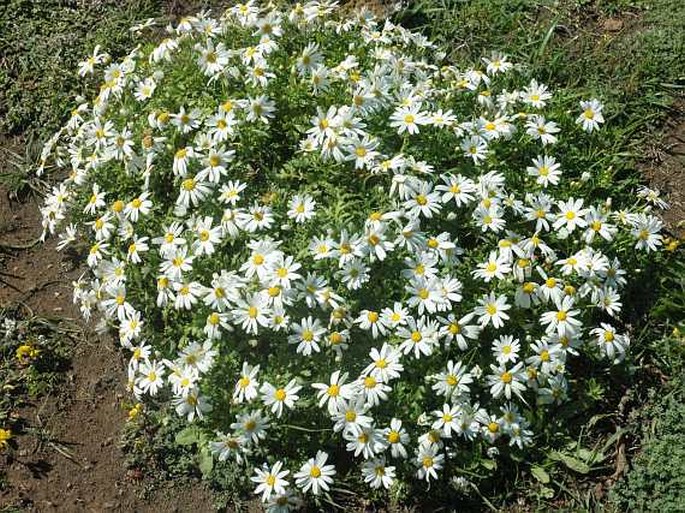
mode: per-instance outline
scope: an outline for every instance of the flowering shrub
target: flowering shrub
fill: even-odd
[[[570,155],[591,151],[605,120],[601,102],[561,99],[502,55],[494,54],[472,69],[438,64],[441,54],[422,36],[368,15],[338,16],[334,3],[312,2],[285,11],[259,8],[253,1],[229,9],[217,20],[204,13],[180,21],[160,44],[144,43],[117,64],[97,48],[78,70],[85,78],[104,66],[104,81],[95,100],[78,105],[67,124],[46,144],[40,171],[52,163],[71,172],[47,199],[43,211],[45,232],[60,234],[59,248],[71,245],[84,250],[91,273],[75,283],[74,299],[87,319],[96,308],[131,355],[128,372],[131,391],[148,409],[170,406],[203,434],[201,450],[248,472],[258,495],[276,512],[299,505],[300,496],[325,494],[337,479],[390,489],[397,480],[446,480],[459,474],[461,451],[525,451],[544,424],[538,412],[564,402],[573,388],[567,362],[579,355],[611,364],[624,359],[630,337],[617,327],[623,287],[632,269],[662,244],[661,223],[650,210],[662,200],[645,188],[633,204],[615,206],[596,192],[609,183],[608,174],[567,166]]]

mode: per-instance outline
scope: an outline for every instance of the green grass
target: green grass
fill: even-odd
[[[0,7],[0,125],[0,135],[10,136],[34,133],[44,137],[57,129],[73,105],[77,95],[86,93],[76,73],[78,62],[83,60],[98,43],[113,55],[121,55],[136,45],[128,28],[145,17],[160,16],[164,2],[160,0],[104,0],[96,2],[52,0],[31,1],[25,0],[9,0]]]

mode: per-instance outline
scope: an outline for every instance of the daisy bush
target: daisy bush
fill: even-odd
[[[165,410],[186,419],[202,435],[199,450],[214,456],[214,466],[232,466],[272,511],[285,511],[344,484],[358,490],[391,489],[403,483],[451,482],[465,465],[466,455],[525,454],[545,425],[545,418],[572,395],[578,380],[570,370],[576,357],[609,367],[623,361],[631,341],[619,318],[622,287],[661,244],[658,195],[644,191],[620,206],[600,193],[611,185],[606,172],[577,166],[582,155],[591,155],[606,120],[601,101],[556,94],[501,54],[489,54],[473,66],[442,62],[443,56],[426,38],[364,12],[342,15],[334,3],[312,2],[283,10],[250,2],[230,8],[216,18],[204,12],[166,28],[162,42],[144,41],[152,21],[136,27],[144,42],[118,63],[99,48],[79,66],[82,78],[100,84],[97,96],[76,106],[68,122],[45,146],[40,171],[62,167],[69,176],[54,188],[42,209],[45,233],[59,235],[58,248],[71,247],[85,257],[89,271],[75,284],[74,298],[85,318],[96,317],[116,333],[130,359],[127,382],[140,410]]]

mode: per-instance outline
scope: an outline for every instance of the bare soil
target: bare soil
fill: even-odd
[[[681,96],[673,105],[674,114],[664,129],[664,138],[650,148],[643,166],[644,172],[652,187],[659,189],[663,196],[668,202],[671,207],[663,212],[662,217],[668,231],[673,235],[681,239],[685,238],[685,96]]]
[[[0,459],[0,465],[7,465],[8,488],[0,495],[0,508],[12,506],[34,512],[209,512],[214,511],[211,493],[200,483],[153,483],[150,478],[127,474],[123,453],[119,446],[120,434],[127,415],[121,403],[127,398],[124,386],[125,360],[114,340],[105,336],[99,336],[78,320],[80,314],[71,302],[71,282],[83,271],[55,249],[55,240],[23,250],[8,250],[6,245],[19,246],[36,240],[41,230],[37,199],[32,199],[24,203],[9,202],[7,191],[0,189],[0,280],[0,306],[22,301],[39,316],[73,319],[84,329],[84,335],[73,349],[73,358],[61,391],[23,409],[20,413],[29,428],[36,428],[49,435],[41,440],[34,435],[20,435],[17,440],[19,448],[17,457],[12,460]],[[147,499],[142,499],[143,490],[152,486],[153,490]]]

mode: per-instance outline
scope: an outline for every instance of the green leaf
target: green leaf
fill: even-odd
[[[578,457],[583,461],[587,463],[592,463],[595,459],[597,455],[598,454],[594,452],[584,448],[580,448],[577,453]]]
[[[548,499],[552,499],[553,498],[555,494],[553,489],[548,487],[542,487],[540,491],[541,496],[544,498]]]
[[[568,468],[576,472],[583,474],[588,474],[591,470],[589,466],[584,462],[577,458],[561,452],[553,451],[549,453],[550,459],[564,463]]]
[[[497,465],[497,463],[495,460],[485,459],[481,461],[481,465],[487,469],[492,470],[496,469]]]
[[[212,471],[214,462],[212,455],[207,447],[203,447],[199,454],[198,458],[199,468],[202,474],[206,479]]]
[[[545,471],[543,467],[536,465],[531,467],[531,472],[533,476],[538,481],[543,484],[547,484],[551,481],[549,474]]]
[[[188,426],[176,434],[175,441],[178,445],[185,446],[191,445],[197,443],[200,439],[200,434],[198,428],[194,426]]]

